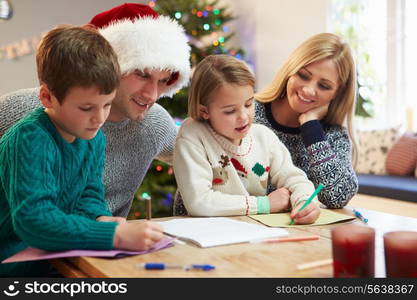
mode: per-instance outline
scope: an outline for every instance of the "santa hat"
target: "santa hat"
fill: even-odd
[[[162,96],[172,96],[178,90],[188,84],[190,73],[190,47],[183,27],[174,20],[166,16],[160,16],[153,9],[146,5],[133,3],[126,3],[96,15],[89,23],[99,28],[100,33],[109,41],[117,55],[122,74],[128,74],[135,70],[154,69],[172,71],[172,76],[168,84],[168,88]]]

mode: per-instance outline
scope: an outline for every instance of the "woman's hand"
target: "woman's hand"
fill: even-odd
[[[314,108],[308,111],[303,113],[300,115],[298,120],[299,120],[300,125],[302,125],[307,122],[313,120],[320,120],[324,118],[327,114],[330,102],[328,104],[317,107]]]

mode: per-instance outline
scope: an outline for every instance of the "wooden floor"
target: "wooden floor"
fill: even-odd
[[[369,209],[387,213],[410,217],[417,218],[417,202],[412,202],[380,197],[373,196],[362,194],[358,194],[347,204],[352,207],[359,208]]]

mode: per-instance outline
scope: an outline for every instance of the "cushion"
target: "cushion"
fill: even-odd
[[[417,134],[412,132],[406,132],[393,146],[389,151],[387,155],[386,162],[386,169],[388,174],[392,175],[409,176],[414,174],[416,168],[417,160]]]
[[[389,151],[401,136],[401,126],[385,129],[379,129],[357,132],[358,142],[359,143],[358,160],[355,170],[357,173],[368,174],[375,174],[382,175],[387,174],[385,166],[386,158]]]
[[[414,171],[414,176],[417,177],[417,165],[416,163],[415,173]]]

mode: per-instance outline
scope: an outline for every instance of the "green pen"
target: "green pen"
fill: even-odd
[[[309,205],[314,198],[320,191],[324,186],[320,183],[313,193],[312,194],[302,206],[297,212],[297,213],[301,211],[307,206]],[[291,223],[290,221],[289,225],[293,225],[294,223],[294,219],[291,219]]]

